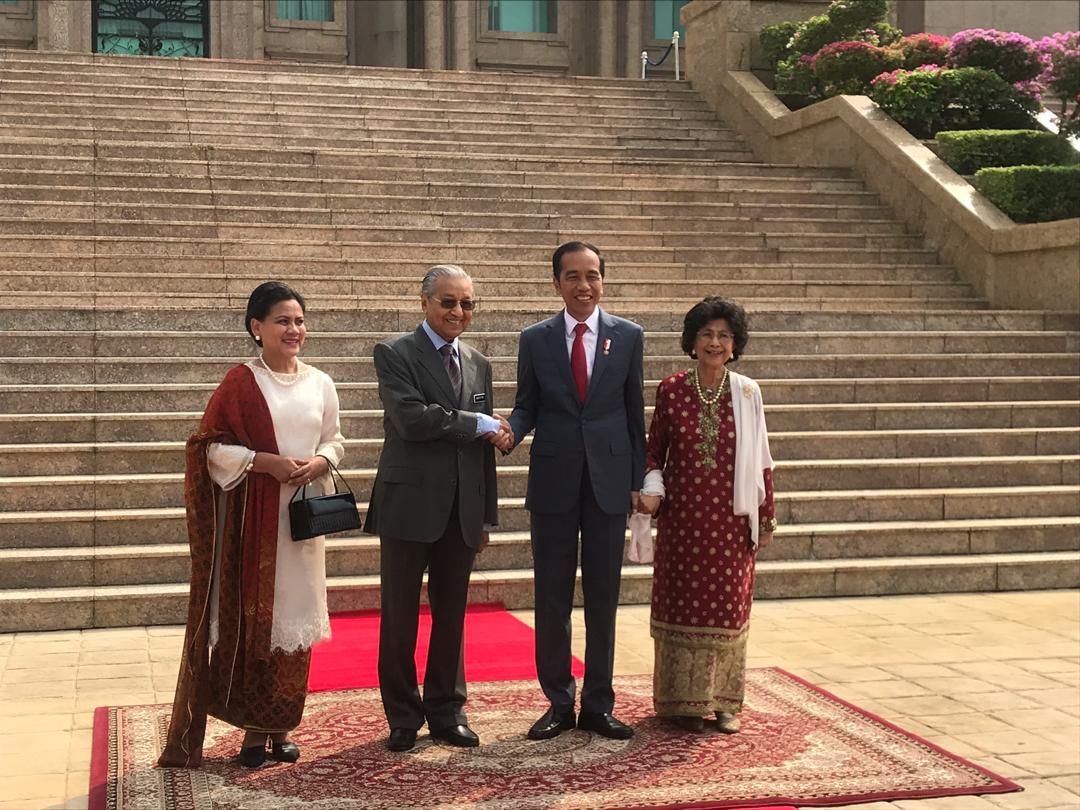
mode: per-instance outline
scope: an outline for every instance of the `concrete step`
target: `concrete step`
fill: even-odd
[[[753,332],[831,332],[840,327],[848,331],[950,332],[989,332],[1032,331],[1075,332],[1080,330],[1080,314],[1067,312],[1003,310],[955,306],[931,308],[924,301],[916,308],[858,298],[836,301],[763,299],[755,297],[742,302],[751,308]],[[199,330],[232,332],[238,330],[251,286],[238,286],[210,289],[199,307],[183,307],[184,300],[162,293],[140,305],[129,291],[68,295],[39,291],[34,294],[12,293],[0,301],[0,323],[26,331],[39,330]],[[308,295],[308,315],[314,334],[319,331],[396,333],[415,330],[422,315],[414,297],[411,301],[353,302],[346,306],[329,299],[314,307],[312,295]],[[525,302],[515,308],[503,301],[482,301],[466,339],[483,331],[518,331],[554,313],[558,299],[552,297],[541,304]],[[687,299],[682,310],[674,299],[665,299],[665,308],[640,305],[629,309],[622,300],[605,301],[605,310],[632,319],[649,332],[682,332],[684,312],[696,301]],[[159,259],[141,260],[141,276],[158,271]],[[131,267],[139,267],[140,260],[132,258]],[[415,275],[417,290],[423,270]],[[43,304],[50,300],[57,302],[52,307]]]
[[[829,332],[758,332],[751,337],[750,350],[756,355],[791,355],[800,354],[845,355],[892,354],[900,343],[913,354],[1025,353],[1076,353],[1080,347],[1080,332]],[[243,333],[211,331],[137,331],[0,331],[0,357],[58,357],[110,358],[152,356],[158,358],[243,356],[252,350],[251,338]],[[312,331],[305,341],[305,351],[314,356],[370,356],[376,343],[389,336],[386,332],[342,332]],[[468,343],[488,357],[517,356],[519,332],[468,332]],[[649,331],[644,339],[646,356],[668,356],[680,354],[681,333]],[[685,293],[688,297],[707,295],[709,291],[704,283],[699,290],[690,282],[666,281],[664,291]],[[497,282],[488,280],[481,289],[496,295],[513,295],[515,285],[524,287],[526,282]],[[645,295],[650,285],[618,284],[614,294]],[[379,279],[367,279],[367,288],[371,293],[383,292],[382,287],[404,285]],[[726,290],[739,282],[724,281],[722,285]],[[398,289],[384,290],[390,295],[402,294]],[[535,288],[522,295],[541,292]]]
[[[806,378],[843,377],[878,377],[886,375],[971,377],[992,374],[1071,376],[1080,374],[1080,357],[1074,353],[1038,353],[1016,354],[982,352],[972,353],[910,355],[892,354],[750,355],[740,361],[738,371],[759,380],[790,375]],[[142,357],[24,357],[7,359],[0,367],[0,384],[15,385],[62,383],[122,383],[167,380],[171,382],[209,382],[221,379],[228,370],[244,357]],[[306,359],[336,380],[373,380],[375,376],[371,357],[312,356]],[[650,378],[661,378],[687,367],[686,355],[670,356],[651,355],[644,360],[645,375]],[[495,356],[489,358],[495,379],[513,380],[516,373],[516,356]]]
[[[794,561],[899,558],[914,556],[1077,551],[1080,547],[1080,517],[1026,518],[899,523],[833,524],[779,527],[771,547],[759,553],[759,561]],[[186,582],[191,574],[187,544],[159,543],[151,545],[122,545],[89,547],[0,549],[0,588],[13,589],[163,584]],[[326,543],[328,577],[377,575],[379,571],[379,539],[369,535],[330,537]],[[495,532],[488,547],[477,557],[475,571],[493,572],[532,567],[529,532]]]
[[[756,570],[755,596],[759,598],[814,597],[962,591],[1001,591],[1038,588],[1074,588],[1080,585],[1080,554],[1070,551],[1005,554],[955,555],[901,558],[810,561],[761,561]],[[158,585],[108,586],[32,589],[11,589],[0,592],[0,631],[25,632],[46,629],[79,628],[183,623],[187,608],[188,585],[162,584]],[[511,609],[528,608],[532,603],[533,584],[531,569],[517,569],[494,572],[477,571],[472,576],[469,599],[476,603],[499,601]],[[378,608],[379,600],[378,576],[336,577],[328,579],[328,600],[331,611]],[[651,567],[632,565],[624,567],[621,597],[624,603],[648,603],[651,585]],[[576,590],[576,603],[581,603],[580,582]]]
[[[1061,427],[1074,426],[1080,413],[1080,403],[1076,400],[1061,401],[949,402],[810,404],[766,404],[766,414],[771,431],[888,430]],[[36,411],[31,413],[0,412],[0,434],[8,445],[102,442],[147,442],[170,441],[185,437],[195,430],[202,413],[198,409],[185,412],[148,410],[88,413],[84,412],[42,412],[43,398],[38,398]],[[343,409],[341,413],[342,433],[352,439],[377,438],[382,435],[382,410],[378,407],[360,410]],[[499,411],[508,413],[514,401],[510,393],[499,390],[496,396]],[[647,393],[646,422],[651,418],[653,393]],[[766,396],[772,393],[773,384],[768,384]],[[136,404],[128,393],[128,406]]]
[[[310,360],[339,379],[350,481],[362,501],[368,497],[381,444],[379,403],[368,356],[376,338],[416,328],[418,278],[433,261],[455,261],[476,274],[482,305],[469,338],[497,364],[497,406],[512,403],[517,332],[554,308],[547,263],[554,244],[572,236],[598,242],[609,256],[609,307],[649,330],[648,400],[660,376],[688,365],[677,344],[684,311],[703,295],[721,289],[752,311],[755,333],[741,369],[766,389],[782,529],[759,566],[759,597],[1077,586],[1080,582],[1080,313],[993,312],[848,171],[760,164],[685,83],[157,59],[123,59],[0,50],[0,233],[0,291],[0,559],[0,630],[181,620],[186,602],[187,559],[180,495],[181,443],[226,367],[250,353],[237,321],[255,281],[283,277],[306,292],[313,328]],[[527,606],[533,593],[524,508],[527,446],[501,461],[502,527],[474,575],[472,599]],[[377,540],[357,535],[330,540],[331,603],[336,609],[377,605]],[[628,565],[623,600],[648,600],[649,568]]]
[[[357,193],[362,182],[386,182],[454,184],[471,183],[494,187],[538,188],[566,186],[564,172],[479,169],[441,169],[401,166],[391,167],[353,166],[345,176],[321,177],[314,172],[298,177],[283,171],[281,176],[266,176],[264,163],[249,164],[259,170],[253,174],[244,174],[236,164],[215,164],[211,171],[199,174],[161,172],[161,168],[185,168],[179,162],[165,166],[147,161],[126,161],[120,170],[86,159],[77,166],[58,167],[51,171],[27,170],[25,159],[0,161],[0,188],[15,199],[32,199],[15,196],[20,189],[52,193],[58,196],[43,198],[63,200],[77,190],[95,189],[101,202],[149,201],[172,194],[201,192],[228,201],[240,193],[261,193],[271,200],[275,194],[310,195]],[[616,189],[704,191],[782,190],[797,184],[810,190],[831,191],[866,191],[862,182],[851,178],[802,178],[788,175],[762,176],[733,171],[694,175],[628,172],[621,174],[583,170],[576,173],[576,183],[594,189]]]
[[[248,258],[200,257],[155,259],[154,285],[163,291],[180,292],[198,289],[209,292],[237,293],[251,289],[268,276],[287,281],[307,293],[331,284],[351,284],[355,278],[421,278],[430,265],[417,261],[391,267],[382,261],[331,259],[284,260],[267,257]],[[25,293],[39,291],[129,292],[147,281],[146,260],[120,255],[10,254],[0,254],[0,290]],[[936,265],[889,266],[885,265],[825,266],[817,265],[731,265],[714,267],[717,277],[729,281],[806,281],[810,279],[829,282],[956,282],[956,272],[950,268]],[[687,281],[697,271],[685,264],[621,264],[608,286],[634,282],[660,287],[670,281]],[[542,280],[545,268],[534,263],[515,265],[497,262],[473,263],[468,271],[480,286],[493,279]]]
[[[828,406],[852,407],[842,418],[852,422],[851,427],[884,427],[883,419],[906,418],[905,411],[956,407],[957,420],[971,411],[959,403],[984,403],[989,406],[982,414],[989,419],[1004,419],[1003,403],[1080,400],[1080,379],[1074,376],[996,377],[970,378],[892,378],[864,379],[844,378],[803,380],[779,378],[758,381],[765,386],[766,407],[772,409],[782,404],[805,405],[814,413],[840,414],[835,410],[820,411]],[[0,385],[0,414],[6,414],[5,427],[12,437],[36,428],[19,426],[22,419],[35,426],[40,419],[58,418],[55,429],[63,431],[64,414],[86,414],[90,425],[84,429],[109,430],[105,422],[115,414],[141,414],[147,419],[168,419],[177,409],[199,415],[217,383],[173,383],[152,381],[148,383]],[[377,409],[381,407],[375,382],[335,381],[343,410]],[[495,382],[495,400],[499,411],[511,406],[516,395],[514,382]],[[863,424],[869,413],[864,405],[896,405],[896,415],[875,409],[874,425]],[[651,404],[658,380],[645,381],[645,401]],[[1010,415],[1010,426],[1021,427],[1022,410]],[[111,436],[82,434],[72,440],[106,439]],[[162,438],[141,435],[139,439]]]
[[[976,450],[961,456],[877,458],[789,458],[778,461],[775,475],[779,491],[812,491],[842,489],[885,489],[953,486],[1056,485],[1080,483],[1080,458],[1074,455],[991,456],[978,454]],[[184,459],[182,441],[133,442],[120,440],[112,442],[0,444],[0,481],[16,490],[25,476],[59,478],[106,476],[103,488],[111,487],[115,476],[152,476],[125,484],[123,498],[138,497],[143,505],[172,503],[180,492]],[[527,456],[524,449],[500,464],[499,494],[508,497],[525,497]],[[374,464],[367,469],[353,469],[347,478],[357,498],[369,499],[375,476]],[[111,496],[104,492],[95,502],[102,508]],[[347,451],[356,450],[359,439],[348,440]],[[98,487],[98,481],[81,481],[88,488]],[[160,479],[153,476],[175,473],[175,479]]]
[[[464,154],[377,151],[360,149],[327,151],[300,148],[268,149],[245,145],[215,146],[125,143],[93,143],[42,138],[16,138],[0,134],[0,166],[23,171],[35,169],[61,171],[75,175],[90,173],[136,178],[149,174],[180,178],[187,182],[199,177],[297,178],[323,180],[370,179],[369,172],[387,169],[420,169],[433,172],[422,179],[467,175],[472,172],[519,173],[522,178],[546,173],[559,178],[571,172],[585,176],[607,175],[606,184],[651,175],[705,177],[715,176],[780,177],[802,181],[824,179],[853,179],[849,169],[798,166],[791,164],[730,162],[714,159],[682,159],[666,157],[612,159],[583,156],[538,158],[508,154],[479,158]]]
[[[894,458],[967,456],[1048,455],[1080,453],[1080,428],[1074,422],[1058,426],[1036,425],[1024,427],[950,427],[854,429],[842,423],[826,430],[772,430],[770,440],[775,457],[789,460]],[[32,466],[41,467],[47,473],[64,458],[85,470],[177,470],[183,467],[180,439],[186,438],[186,431],[164,439],[139,441],[102,438],[69,443],[50,441],[0,445],[6,453],[6,468],[23,471]],[[348,464],[355,467],[375,467],[382,444],[381,435],[347,438]],[[531,439],[527,438],[518,454],[499,461],[509,466],[520,463]],[[94,429],[98,432],[109,432],[111,420],[94,424]],[[499,411],[509,411],[509,400]],[[34,422],[35,430],[40,430],[41,420]]]

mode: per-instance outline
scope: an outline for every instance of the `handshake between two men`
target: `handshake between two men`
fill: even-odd
[[[498,414],[492,414],[498,421],[500,426],[498,431],[494,431],[482,434],[482,438],[484,438],[496,447],[504,455],[508,454],[515,447],[515,437],[510,425],[506,418]]]

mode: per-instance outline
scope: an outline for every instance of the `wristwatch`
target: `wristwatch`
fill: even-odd
[[[765,518],[760,521],[759,526],[759,531],[762,533],[770,533],[774,532],[778,525],[778,520],[774,517],[770,518]]]

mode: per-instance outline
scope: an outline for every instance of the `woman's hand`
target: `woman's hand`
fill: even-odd
[[[639,500],[637,510],[640,513],[650,514],[654,516],[660,507],[662,500],[661,496],[655,495],[641,494]]]
[[[306,485],[326,474],[329,470],[329,461],[320,454],[306,460],[294,460],[298,465],[288,479],[288,483],[298,486]]]
[[[255,457],[253,470],[258,473],[264,473],[272,476],[280,483],[288,483],[303,462],[292,458],[266,452],[258,452]]]
[[[765,533],[759,533],[759,548],[767,548],[771,543],[773,539],[773,532],[769,532]]]

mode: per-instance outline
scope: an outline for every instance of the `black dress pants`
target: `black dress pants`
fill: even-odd
[[[470,576],[476,551],[464,544],[456,502],[443,535],[433,544],[381,537],[381,616],[378,670],[381,696],[390,728],[419,729],[426,721],[433,732],[467,722],[463,707],[467,696],[463,664],[463,628]],[[422,699],[418,688],[415,655],[419,616],[419,603],[424,570],[428,571],[428,594],[432,618],[432,627]]]
[[[586,630],[585,672],[581,700],[581,712],[610,713],[615,705],[612,684],[616,616],[618,607],[627,514],[611,515],[600,510],[593,493],[587,469],[582,476],[581,495],[574,510],[559,514],[531,513],[530,519],[535,581],[536,664],[541,688],[557,712],[574,711],[576,683],[571,670],[571,621],[578,557],[578,540],[580,535],[580,554]]]

